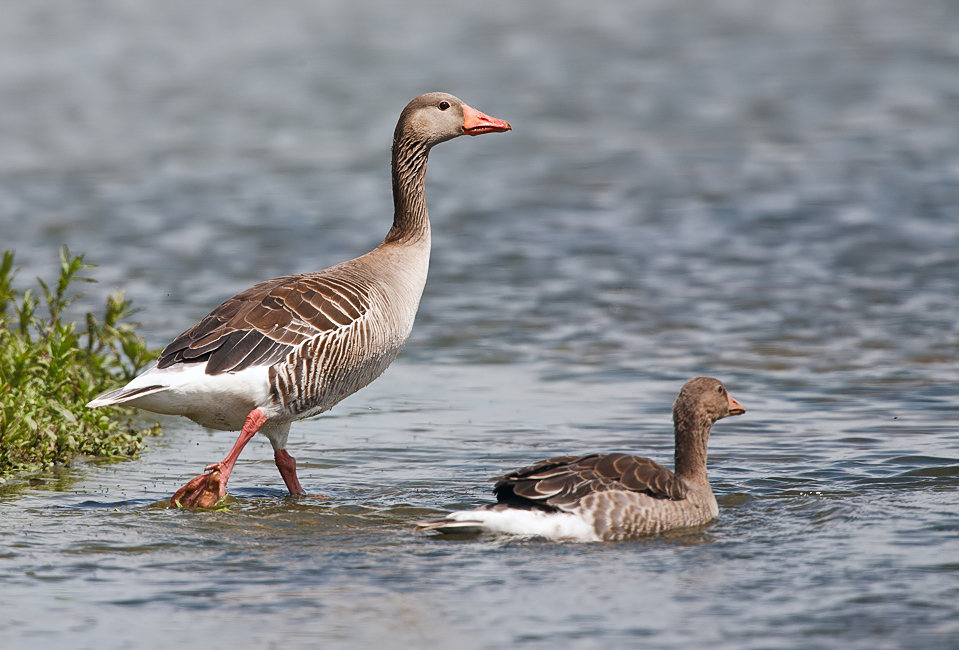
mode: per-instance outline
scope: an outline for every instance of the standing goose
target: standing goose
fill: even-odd
[[[708,440],[712,424],[721,418],[745,413],[745,409],[729,395],[720,380],[697,376],[684,385],[673,407],[675,442],[675,473],[648,458],[619,453],[555,457],[495,478],[494,490],[498,503],[472,510],[453,512],[443,519],[419,523],[420,528],[451,533],[485,531],[583,541],[619,541],[707,523],[718,515],[718,505],[709,484],[706,465]]]
[[[241,432],[229,454],[176,492],[170,501],[176,506],[210,508],[225,494],[227,482],[242,449],[258,431],[268,437],[274,449],[276,464],[291,494],[303,494],[292,457],[285,449],[291,422],[324,412],[378,377],[396,357],[409,336],[427,277],[431,238],[424,188],[428,154],[434,145],[456,137],[512,130],[507,122],[486,116],[448,93],[428,93],[415,98],[401,113],[394,135],[392,151],[393,225],[382,244],[365,255],[315,273],[286,276],[262,282],[229,299],[163,349],[155,366],[126,385],[90,401],[90,408],[123,403],[157,413],[183,415],[205,427]]]

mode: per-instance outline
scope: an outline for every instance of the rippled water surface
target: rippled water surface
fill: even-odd
[[[120,284],[140,308],[144,336],[160,347],[226,297],[265,277],[319,269],[370,250],[390,223],[389,142],[398,112],[416,94],[441,88],[514,125],[513,133],[444,143],[432,154],[427,187],[435,237],[430,279],[409,346],[384,376],[322,417],[294,425],[289,443],[306,490],[332,498],[286,498],[265,440],[251,443],[232,476],[230,510],[212,513],[171,512],[162,504],[180,484],[226,453],[234,437],[171,418],[139,459],[111,464],[85,461],[3,487],[0,505],[0,645],[4,648],[426,648],[959,648],[959,10],[949,2],[618,1],[441,3],[82,2],[6,2],[0,28],[0,244],[17,250],[22,280],[52,272],[61,243],[100,265],[91,301]],[[489,500],[489,476],[552,454],[623,450],[671,462],[670,405],[684,380],[699,373],[720,377],[749,411],[714,427],[709,472],[720,503],[720,519],[704,529],[624,544],[564,544],[486,536],[442,539],[413,531],[415,520]]]

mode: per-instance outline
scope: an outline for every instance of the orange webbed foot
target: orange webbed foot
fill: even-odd
[[[213,508],[216,504],[226,493],[226,482],[218,463],[207,467],[208,472],[195,477],[177,491],[171,499],[171,505],[188,509],[205,508]]]

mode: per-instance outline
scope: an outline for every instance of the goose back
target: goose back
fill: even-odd
[[[591,493],[621,490],[644,493],[654,498],[679,500],[685,498],[687,490],[686,485],[667,468],[647,458],[620,453],[577,456],[562,456],[545,460],[495,479],[494,493],[499,501],[517,505],[524,501],[529,501],[531,506],[555,509],[569,507]]]

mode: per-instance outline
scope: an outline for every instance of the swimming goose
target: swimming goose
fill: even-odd
[[[721,418],[745,413],[745,409],[729,395],[720,380],[707,377],[697,377],[686,382],[674,404],[675,472],[647,458],[619,453],[555,457],[495,478],[494,493],[499,503],[471,510],[453,512],[442,519],[419,523],[421,529],[451,533],[484,531],[582,541],[618,541],[646,536],[672,529],[703,525],[718,516],[718,506],[707,477],[707,444],[712,424]]]
[[[119,389],[103,394],[89,403],[90,408],[121,403],[157,413],[182,415],[208,428],[241,432],[229,454],[176,492],[170,501],[176,506],[210,508],[225,494],[227,482],[242,449],[258,431],[272,442],[276,464],[290,494],[304,493],[286,444],[291,422],[322,413],[377,378],[397,356],[409,336],[427,277],[431,237],[424,189],[428,155],[432,146],[461,135],[475,135],[512,130],[507,122],[487,116],[446,93],[429,93],[412,100],[400,114],[392,146],[393,225],[382,244],[368,254],[315,273],[285,276],[262,282],[232,297],[164,348],[155,366]]]

